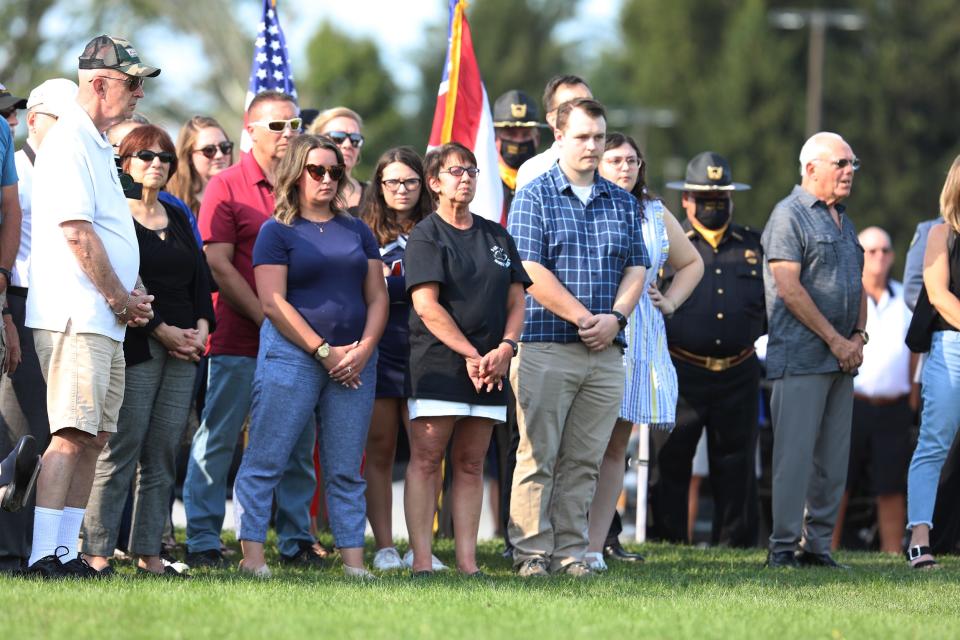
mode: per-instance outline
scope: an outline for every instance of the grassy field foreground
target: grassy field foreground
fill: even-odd
[[[358,584],[342,579],[338,563],[325,570],[276,570],[273,580],[260,582],[240,577],[233,571],[196,572],[188,581],[140,578],[121,564],[118,578],[96,582],[46,582],[0,577],[0,637],[15,639],[38,638],[304,638],[534,638],[552,640],[567,638],[956,638],[960,637],[960,561],[947,557],[940,572],[912,572],[903,560],[876,554],[842,553],[837,556],[854,567],[848,573],[821,569],[770,571],[762,569],[763,552],[644,545],[647,562],[639,567],[614,563],[605,576],[585,582],[566,578],[526,581],[512,577],[508,562],[499,556],[496,544],[482,545],[480,563],[492,577],[485,582],[449,574],[413,582],[407,573],[394,572],[371,584]],[[450,542],[440,542],[437,555],[452,563]]]

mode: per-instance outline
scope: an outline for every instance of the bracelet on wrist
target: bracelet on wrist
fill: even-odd
[[[512,349],[512,353],[514,357],[518,355],[518,346],[517,342],[513,341],[513,340],[505,338],[501,340],[500,344],[506,344]]]
[[[120,317],[126,316],[128,312],[128,307],[131,298],[130,294],[127,294],[121,311],[118,312],[112,309],[115,316]]]

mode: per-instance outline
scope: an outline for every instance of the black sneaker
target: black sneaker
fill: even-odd
[[[22,574],[26,577],[32,577],[46,579],[59,579],[65,577],[65,573],[61,562],[56,553],[41,558],[25,569]]]
[[[299,551],[291,556],[280,554],[280,563],[289,566],[297,566],[307,568],[323,568],[327,566],[327,562],[317,551],[316,547],[310,542],[299,542]]]
[[[219,549],[212,549],[196,552],[188,552],[186,555],[186,564],[192,568],[214,568],[216,569],[227,568],[228,564],[223,555]]]
[[[84,558],[80,555],[66,562],[62,562],[63,577],[80,579],[99,578],[101,575],[99,571],[90,566]]]

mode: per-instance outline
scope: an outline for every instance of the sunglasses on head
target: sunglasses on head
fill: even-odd
[[[341,146],[349,139],[353,147],[360,148],[364,145],[364,137],[359,133],[349,133],[342,131],[332,131],[323,134],[332,140],[336,145]]]
[[[168,152],[155,152],[151,150],[141,150],[126,157],[132,158],[134,157],[146,163],[152,163],[155,158],[159,158],[162,163],[171,164],[175,159],[175,154]]]
[[[302,118],[298,117],[287,120],[256,121],[249,124],[265,128],[275,133],[281,133],[288,127],[294,131],[299,131],[302,126]]]
[[[96,76],[103,79],[104,79],[124,82],[128,90],[132,93],[136,91],[144,85],[144,78],[139,76],[127,76],[123,78],[119,78],[110,76]],[[92,82],[93,78],[89,81]]]
[[[304,168],[309,175],[316,181],[321,182],[325,175],[329,175],[331,181],[337,182],[343,177],[345,170],[345,166],[341,164],[336,165],[332,165],[328,167],[321,165],[307,164]]]
[[[457,166],[452,166],[438,173],[447,173],[455,177],[462,177],[465,173],[472,178],[476,178],[479,173],[479,169],[473,166],[469,167]]]
[[[198,149],[194,149],[194,153],[200,153],[208,159],[212,159],[216,156],[218,148],[224,156],[229,156],[232,152],[234,145],[231,141],[224,141],[217,144],[210,144]]]

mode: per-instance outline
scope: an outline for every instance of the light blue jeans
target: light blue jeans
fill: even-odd
[[[362,384],[359,389],[351,389],[331,380],[325,368],[309,354],[290,342],[266,320],[261,327],[259,352],[253,387],[253,405],[248,445],[234,485],[234,504],[238,539],[264,543],[267,534],[273,490],[290,458],[301,453],[299,449],[305,423],[316,424],[320,445],[320,461],[331,527],[337,548],[363,547],[366,522],[365,495],[366,483],[360,471],[376,389],[376,351],[369,360],[360,376]]]
[[[225,515],[227,478],[243,423],[250,409],[256,358],[244,356],[214,355],[209,358],[207,394],[200,427],[193,439],[183,493],[187,522],[187,549],[193,553],[220,548],[220,535]],[[290,456],[281,480],[276,488],[278,509],[276,519],[279,552],[289,557],[300,552],[301,543],[312,544],[314,539],[310,531],[310,506],[316,487],[316,478],[313,466],[312,453],[315,441],[315,431],[312,421],[303,423],[295,455]]]
[[[921,524],[933,527],[932,520],[938,485],[943,465],[960,426],[960,332],[950,331],[938,331],[933,333],[931,349],[923,365],[922,378],[922,390],[923,404],[918,442],[911,461],[908,476],[908,529]]]

